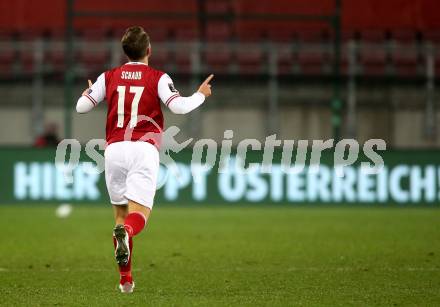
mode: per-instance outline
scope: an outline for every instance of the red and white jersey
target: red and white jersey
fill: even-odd
[[[158,91],[158,86],[159,80],[164,73],[154,69],[149,66],[140,64],[127,64],[105,72],[106,98],[108,106],[106,129],[106,138],[108,144],[125,140],[136,141],[146,137],[145,141],[151,142],[155,145],[159,145],[159,140],[150,138],[146,136],[148,133],[160,135],[163,128],[163,118]]]
[[[184,114],[198,107],[205,99],[204,95],[198,92],[189,97],[181,97],[179,93],[175,88],[170,77],[162,71],[156,70],[143,63],[135,62],[130,62],[121,66],[105,72],[99,76],[97,80],[91,87],[89,91],[78,100],[77,109],[78,113],[86,113],[105,99],[108,105],[106,129],[106,136],[107,144],[123,141],[146,141],[158,147],[160,146],[160,138],[164,125],[164,121],[161,106],[161,101],[175,113]]]

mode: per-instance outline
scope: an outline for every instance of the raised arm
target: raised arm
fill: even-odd
[[[103,72],[98,78],[94,84],[88,79],[89,87],[82,94],[82,95],[78,100],[76,106],[76,111],[79,113],[86,113],[90,111],[101,102],[104,100],[106,91],[105,84],[105,76]]]
[[[197,92],[192,95],[188,97],[184,97],[180,96],[179,92],[174,87],[172,79],[165,73],[160,79],[158,85],[158,90],[159,96],[161,100],[173,113],[178,114],[185,114],[190,112],[200,106],[205,100],[205,99],[211,95],[211,86],[209,83],[215,75],[210,75],[200,86]]]

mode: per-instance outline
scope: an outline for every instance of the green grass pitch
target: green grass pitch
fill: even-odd
[[[47,306],[198,306],[260,306],[282,306],[291,305],[314,306],[431,306],[440,305],[440,211],[436,209],[327,207],[301,208],[273,207],[155,207],[147,231],[135,238],[134,262],[135,293],[129,295],[117,293],[118,273],[113,259],[112,232],[112,210],[108,207],[77,206],[68,219],[55,218],[54,207],[1,206],[0,267],[0,305]]]

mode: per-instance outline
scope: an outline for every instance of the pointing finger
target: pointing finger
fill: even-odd
[[[207,84],[213,79],[214,75],[212,73],[211,75],[207,77],[207,79],[202,83]]]
[[[92,87],[93,84],[91,80],[88,80],[89,89],[91,87]]]

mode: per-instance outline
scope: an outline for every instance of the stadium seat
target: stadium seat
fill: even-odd
[[[38,39],[42,39],[46,36],[47,32],[42,30],[34,30],[30,29],[28,30],[19,32],[17,37],[18,39],[19,40],[23,42],[28,42],[32,43],[34,41]]]
[[[14,69],[16,61],[16,53],[12,48],[10,49],[2,49],[0,52],[0,76],[5,77],[9,77],[13,75],[14,73]]]
[[[391,54],[393,69],[396,75],[402,77],[415,76],[419,73],[420,51],[420,40],[417,35],[417,32],[411,29],[402,29],[398,30],[394,30],[391,34]]]
[[[300,48],[298,55],[298,61],[300,68],[301,73],[308,75],[317,75],[321,74],[325,72],[325,68],[324,64],[329,61],[328,55],[323,49],[319,48],[310,49]]]
[[[34,54],[31,52],[26,52],[20,56],[20,71],[26,75],[31,75],[34,73],[35,67],[34,58]]]
[[[170,34],[168,29],[166,28],[152,28],[147,30],[146,30],[149,35],[150,39],[152,43],[161,42],[165,42],[170,38]]]
[[[50,67],[50,71],[56,79],[57,78],[61,78],[63,75],[66,67],[65,54],[63,49],[52,49],[46,54],[45,61],[49,66]]]
[[[407,46],[407,48],[403,48],[397,45],[393,47],[392,55],[393,67],[396,74],[403,77],[414,76],[418,75],[420,66],[420,59],[415,45],[411,46]]]
[[[213,72],[211,73],[218,74],[227,73],[231,71],[231,65],[233,61],[232,54],[231,50],[225,49],[221,49],[217,50],[213,49],[209,49],[204,52],[204,62],[206,66],[206,71]]]
[[[434,61],[435,68],[434,66],[435,72],[435,76],[437,76],[437,79],[439,75],[440,77],[440,56],[437,52],[437,54]]]
[[[0,47],[0,74],[7,76],[8,74],[11,75],[13,69],[16,62],[17,57],[18,53],[16,49],[16,43],[12,33],[8,31],[0,31],[0,40],[1,44]]]
[[[261,26],[261,22],[252,21],[244,20],[240,20],[235,22],[235,31],[237,38],[238,42],[259,42],[263,41],[265,36],[265,32],[267,31],[267,27],[265,28]]]
[[[243,74],[259,74],[263,72],[264,67],[267,62],[262,51],[254,48],[253,46],[249,48],[240,48],[236,53],[236,57],[238,64],[239,71]]]
[[[198,39],[199,37],[199,33],[196,27],[189,27],[185,28],[177,28],[174,32],[174,36],[177,41],[187,42],[190,41],[194,41]]]
[[[401,44],[412,45],[417,43],[417,32],[411,29],[403,29],[401,30],[394,30],[391,34],[392,40],[396,43]]]
[[[387,58],[387,54],[385,49],[383,45],[375,45],[375,47],[368,47],[363,46],[360,52],[360,59],[362,67],[362,72],[364,75],[377,76],[386,74]]]
[[[277,66],[278,74],[283,75],[287,74],[291,74],[294,70],[295,58],[295,56],[294,52],[290,49],[286,49],[288,50],[281,50],[278,54],[278,61]]]
[[[347,42],[355,40],[355,41],[359,41],[360,37],[360,33],[358,31],[348,30],[342,30],[341,33],[341,39],[343,43],[347,43]]]
[[[294,34],[291,30],[287,29],[268,29],[266,32],[266,38],[271,41],[278,43],[292,43],[294,39],[295,35]]]
[[[208,23],[206,30],[206,40],[209,42],[225,42],[230,41],[232,37],[232,33],[231,26],[229,23],[221,22],[215,22],[211,23]]]
[[[33,30],[29,30],[31,31],[19,32],[18,39],[20,42],[19,46],[21,46],[21,50],[19,52],[19,71],[23,74],[28,76],[32,75],[35,71],[35,62],[34,57],[35,45],[38,40],[44,41],[43,31]]]
[[[16,52],[15,53],[14,47],[10,44],[5,44],[3,48],[0,49],[0,62],[12,62],[14,61]]]
[[[191,52],[192,51],[188,48],[189,49],[180,50],[176,50],[175,57],[175,65],[178,73],[183,74],[188,74],[192,73]]]
[[[365,30],[360,32],[360,38],[363,44],[364,43],[369,43],[384,44],[386,41],[386,32],[382,30]]]
[[[305,29],[303,30],[295,31],[295,36],[300,44],[320,44],[327,43],[329,42],[329,38],[330,36],[328,32],[322,29]]]
[[[79,32],[79,36],[76,38],[75,59],[80,67],[79,72],[88,78],[94,78],[98,76],[100,72],[105,70],[110,59],[110,52],[101,48],[106,48],[109,41],[110,33],[108,29],[98,28],[96,29],[84,29]]]
[[[85,30],[85,29],[81,30],[76,36],[76,39],[84,42],[87,43],[91,42],[92,43],[102,43],[108,41],[109,37],[111,37],[111,31],[107,28],[98,28],[96,29],[89,29]]]
[[[101,51],[83,50],[79,52],[78,62],[81,66],[81,71],[86,77],[91,78],[95,78],[106,69],[108,69],[108,66],[110,57],[110,53],[107,51]]]
[[[48,41],[52,42],[53,41],[61,41],[65,39],[65,29],[50,29],[47,33],[47,35]],[[73,34],[76,36],[77,36],[77,34]]]
[[[269,46],[272,41],[291,49],[279,53],[277,63],[279,74],[285,74],[295,72],[302,72],[306,74],[324,74],[331,63],[331,50],[308,51],[310,46],[320,45],[331,46],[333,36],[331,26],[326,22],[267,18],[251,19],[242,15],[255,13],[262,17],[266,14],[272,16],[279,14],[327,14],[332,11],[333,1],[293,1],[258,2],[247,0],[205,0],[205,9],[214,18],[208,18],[204,34],[207,43],[226,42],[261,43],[261,48]],[[170,67],[177,68],[179,72],[191,73],[191,50],[159,51],[155,49],[154,43],[187,42],[199,39],[197,10],[199,2],[194,0],[183,2],[176,0],[170,3],[153,1],[130,3],[108,3],[109,8],[115,11],[137,7],[140,11],[164,13],[194,14],[188,18],[156,16],[152,18],[138,18],[132,19],[124,17],[115,19],[105,17],[99,18],[82,18],[75,22],[75,41],[106,46],[112,40],[119,41],[127,26],[135,23],[144,26],[152,39],[154,56],[151,61],[158,67]],[[361,20],[354,20],[353,16],[343,20],[342,42],[345,44],[352,39],[359,40],[360,49],[358,59],[360,71],[367,75],[379,75],[390,72],[402,77],[414,76],[424,71],[424,42],[431,41],[440,51],[440,30],[430,25],[414,21],[415,25],[405,24],[397,24],[394,17],[386,21],[378,21],[377,25]],[[250,51],[204,50],[202,63],[207,68],[226,73],[238,68],[240,72],[253,74],[258,73],[268,64],[265,53],[263,49]],[[65,30],[61,27],[42,23],[38,27],[26,29],[22,27],[16,29],[0,28],[0,40],[9,41],[14,36],[21,41],[31,42],[43,37],[48,47],[44,58],[49,70],[62,72],[65,68],[64,51],[54,50],[51,44],[65,39]],[[111,58],[110,49],[102,51],[86,50],[76,51],[75,58],[84,73],[93,74],[108,67]],[[0,54],[1,65],[6,71],[22,69],[26,75],[34,71],[34,60],[32,52],[25,52],[16,56],[10,53]],[[98,0],[99,3],[77,2],[77,9],[99,10],[106,0]],[[345,74],[348,70],[348,58],[344,51],[346,45],[343,45],[341,69]],[[343,14],[353,14],[344,5]],[[376,46],[374,50],[362,48],[367,45]],[[237,17],[231,23],[230,16]],[[417,51],[410,51],[415,45]]]
[[[215,1],[206,1],[206,11],[210,13],[225,13],[229,12],[232,8],[230,4],[230,1],[226,0],[220,1],[216,0],[218,1],[213,0]]]
[[[265,35],[264,31],[244,31],[240,30],[242,31],[237,31],[237,39],[239,42],[246,43],[256,43],[264,41],[265,37]]]
[[[167,68],[171,63],[172,60],[171,55],[168,49],[160,48],[155,48],[153,47],[152,51],[152,55],[150,61],[152,66],[157,69],[162,70],[167,70]]]
[[[0,78],[5,79],[11,79],[15,74],[15,67],[13,63],[9,62],[0,62]]]
[[[431,30],[427,30],[422,33],[423,40],[426,42],[430,42],[436,45],[440,45],[440,29],[429,29]]]

